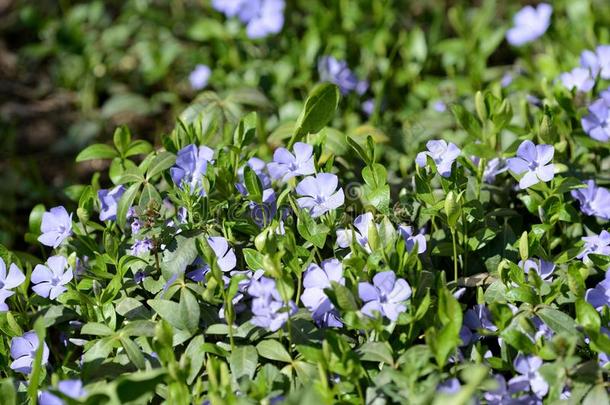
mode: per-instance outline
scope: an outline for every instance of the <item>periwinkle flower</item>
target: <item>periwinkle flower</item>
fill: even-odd
[[[147,276],[147,273],[143,270],[138,270],[134,275],[134,281],[136,284],[140,284]]]
[[[258,177],[264,190],[271,187],[271,180],[270,175],[266,173],[267,164],[261,159],[253,157],[248,160],[247,165]],[[239,169],[238,174],[241,181],[235,185],[237,189],[243,196],[248,194],[246,187],[243,183],[244,179],[244,166]]]
[[[304,179],[297,185],[296,190],[299,195],[304,196],[297,199],[299,207],[308,210],[312,218],[316,218],[333,209],[336,209],[344,204],[344,193],[340,187],[337,191],[338,181],[337,175],[326,173],[321,173],[315,176],[309,176]]]
[[[144,239],[139,239],[135,240],[130,250],[129,251],[130,254],[134,256],[138,256],[142,254],[150,252],[153,248],[153,243],[151,239],[147,238],[142,238]]]
[[[304,274],[303,283],[304,290],[301,296],[301,301],[306,308],[312,313],[312,317],[318,326],[323,327],[340,327],[343,325],[339,317],[338,312],[324,291],[324,289],[331,288],[331,282],[333,281],[342,285],[346,284],[343,275],[342,263],[334,258],[323,261],[320,266],[314,263],[310,264]]]
[[[213,150],[205,146],[196,147],[193,143],[178,151],[176,161],[176,165],[170,169],[170,174],[174,183],[181,188],[190,187],[191,192],[199,191],[199,195],[205,195],[205,190],[202,181],[207,169],[207,164],[213,160]]]
[[[514,79],[513,74],[512,74],[508,72],[502,76],[500,83],[502,88],[506,88],[507,87],[512,83]]]
[[[31,281],[33,285],[32,290],[42,297],[54,300],[60,295],[68,289],[64,286],[73,279],[73,272],[71,267],[69,266],[66,258],[62,256],[50,256],[45,265],[38,264],[34,269],[31,276]]]
[[[340,248],[346,248],[350,246],[353,240],[354,240],[368,252],[370,253],[371,249],[368,240],[369,227],[375,226],[373,219],[373,214],[368,212],[357,216],[353,223],[355,230],[349,229],[339,229],[336,231],[337,243]]]
[[[438,100],[433,103],[433,109],[437,112],[442,113],[446,111],[447,109],[447,104],[440,100]]]
[[[609,256],[610,254],[610,233],[603,229],[599,235],[591,235],[593,236],[582,237],[584,244],[583,250],[577,255],[577,258],[587,260],[589,254],[595,254]]]
[[[270,162],[267,166],[271,177],[276,180],[280,180],[285,182],[294,177],[299,176],[306,176],[315,173],[313,153],[313,146],[300,142],[296,142],[293,148],[294,154],[289,152],[286,148],[279,148],[275,150],[274,155],[273,162]]]
[[[514,46],[520,46],[535,40],[544,34],[550,25],[550,19],[553,11],[551,5],[545,3],[541,3],[535,8],[531,6],[526,6],[516,13],[513,18],[514,26],[507,31],[506,38],[509,43]]]
[[[541,259],[528,259],[524,261],[523,260],[519,261],[518,266],[524,270],[525,274],[529,274],[533,271],[537,273],[542,280],[549,280],[555,269],[555,264],[551,262]]]
[[[485,392],[483,396],[489,405],[506,405],[529,404],[534,405],[540,402],[528,396],[523,396],[515,397],[514,395],[523,390],[528,389],[527,384],[524,385],[522,381],[507,382],[504,376],[498,373],[497,375],[493,376],[499,387],[492,391]]]
[[[600,282],[593,288],[588,289],[585,294],[585,300],[593,306],[597,311],[601,311],[605,306],[610,306],[610,272],[606,272],[604,280]]]
[[[427,157],[432,158],[440,175],[444,177],[450,177],[452,165],[459,155],[460,155],[461,151],[455,144],[447,142],[443,140],[429,140],[426,144],[428,151],[424,152],[419,152],[416,157],[416,164],[420,167],[426,167],[427,163]]]
[[[596,185],[594,180],[589,180],[584,183],[588,187],[572,190],[571,193],[572,197],[579,201],[581,211],[585,214],[591,216],[596,216],[606,220],[610,219],[610,190]]]
[[[238,13],[243,5],[248,0],[212,0],[212,7],[216,10],[224,14],[228,17],[235,17]]]
[[[277,290],[275,280],[265,277],[261,277],[260,279],[251,283],[248,289],[248,294],[253,297],[251,309],[253,316],[251,320],[252,324],[269,330],[273,332],[278,330],[287,322],[288,318],[296,312],[297,308],[292,300],[285,304]]]
[[[374,313],[378,312],[392,321],[396,321],[400,313],[406,312],[406,301],[411,297],[412,291],[406,280],[402,279],[397,279],[395,274],[392,270],[378,273],[373,278],[373,284],[366,282],[360,282],[358,288],[360,299],[365,303],[361,310],[362,313],[370,317],[375,317]]]
[[[554,155],[554,148],[550,145],[536,145],[528,139],[522,142],[517,151],[517,157],[508,159],[508,168],[516,174],[522,176],[519,182],[520,189],[525,189],[534,185],[540,182],[547,182],[553,179],[554,175],[554,166],[551,162]]]
[[[423,233],[414,231],[413,227],[405,225],[399,225],[399,232],[401,236],[405,242],[406,248],[409,253],[413,251],[417,245],[417,253],[420,254],[425,252],[427,248],[427,245],[425,237]]]
[[[4,260],[0,257],[0,312],[5,312],[9,310],[8,306],[4,301],[15,293],[11,290],[22,284],[25,280],[25,276],[17,266],[16,264],[12,263],[10,264],[8,274]]]
[[[375,107],[375,100],[371,98],[372,99],[368,99],[363,102],[362,101],[361,108],[362,112],[368,117],[369,117],[373,114]]]
[[[211,75],[211,69],[207,65],[197,64],[195,68],[189,75],[189,80],[191,87],[195,90],[200,90],[206,87],[208,83],[209,79]]]
[[[610,140],[610,90],[606,90],[601,93],[601,98],[595,101],[588,106],[589,114],[580,119],[584,131],[593,139],[603,142]]]
[[[575,89],[581,92],[588,92],[593,88],[595,84],[595,80],[591,76],[590,70],[585,68],[579,67],[575,67],[572,71],[563,73],[560,75],[560,79],[564,87],[565,87],[569,90]]]
[[[246,32],[249,38],[254,39],[264,38],[270,34],[276,34],[280,32],[284,23],[284,12],[285,4],[284,0],[246,0],[243,5],[249,9],[240,11],[240,18],[245,23],[247,23]]]
[[[368,89],[368,83],[365,81],[358,80],[357,76],[349,69],[347,62],[338,60],[332,56],[322,56],[318,63],[318,73],[322,82],[329,82],[338,86],[340,91],[344,95],[354,91],[361,96]]]
[[[544,337],[546,340],[550,340],[553,337],[554,333],[552,329],[537,316],[534,316],[531,320],[536,330],[533,339],[534,343],[540,338]]]
[[[595,52],[588,50],[583,51],[580,58],[580,63],[582,67],[588,69],[593,77],[599,76],[603,79],[610,79],[610,45],[603,45],[596,48]]]
[[[30,331],[19,337],[13,337],[11,340],[10,354],[14,361],[10,364],[10,368],[15,371],[25,374],[30,374],[32,371],[32,367],[40,342],[37,335],[34,331]],[[43,341],[43,348],[41,365],[45,365],[48,363],[49,351],[47,344]]]
[[[508,169],[504,160],[496,157],[488,161],[484,170],[483,175],[483,181],[488,184],[493,184],[495,181],[497,175],[502,173]]]
[[[125,190],[125,188],[121,185],[117,186],[112,189],[100,189],[98,192],[98,196],[101,206],[99,219],[102,221],[111,220],[115,220],[116,218],[118,203]]]
[[[76,400],[81,398],[87,395],[86,391],[83,387],[82,381],[74,379],[75,380],[64,380],[59,382],[57,386],[57,391],[70,398]],[[48,391],[43,391],[39,396],[38,401],[40,405],[64,405],[66,402]]]
[[[451,378],[441,383],[437,386],[436,392],[438,393],[452,395],[456,394],[460,391],[461,387],[461,385],[458,379],[456,378]]]
[[[492,332],[499,330],[495,325],[492,320],[491,313],[485,305],[481,304],[477,304],[471,309],[467,310],[464,316],[464,324],[472,330],[475,331],[483,329]]]
[[[43,214],[41,225],[41,234],[37,240],[44,245],[56,248],[66,239],[72,235],[72,214],[68,214],[67,210],[62,206],[51,208],[51,210]]]
[[[219,236],[207,237],[207,242],[214,253],[216,257],[216,262],[221,271],[226,273],[235,269],[237,262],[234,250],[229,246],[228,241],[223,237]],[[187,272],[187,277],[196,282],[204,282],[207,274],[211,269],[210,265],[204,262],[202,258],[197,258],[193,264],[196,268],[188,273]]]
[[[526,388],[521,390],[531,390],[538,398],[542,399],[547,393],[549,389],[549,385],[538,371],[544,361],[540,358],[532,355],[526,355],[519,353],[515,358],[513,364],[515,371],[520,374],[514,377],[509,381],[509,385],[519,386],[521,383]]]

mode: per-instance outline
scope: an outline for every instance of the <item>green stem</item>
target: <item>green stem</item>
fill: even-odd
[[[455,231],[452,227],[451,230],[452,239],[453,251],[454,271],[454,280],[456,281],[456,285],[457,285],[458,273],[458,264],[457,251],[457,247],[455,235]]]

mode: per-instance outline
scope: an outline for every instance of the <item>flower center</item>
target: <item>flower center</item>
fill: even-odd
[[[319,196],[316,196],[314,200],[315,200],[316,204],[320,205],[325,203],[327,201],[327,197],[322,195],[317,195]]]

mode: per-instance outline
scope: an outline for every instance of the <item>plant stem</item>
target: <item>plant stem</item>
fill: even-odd
[[[453,250],[454,271],[454,280],[456,281],[456,285],[457,285],[458,273],[457,248],[455,235],[455,231],[452,227],[451,231]]]

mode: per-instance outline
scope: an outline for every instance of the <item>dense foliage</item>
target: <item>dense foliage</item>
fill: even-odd
[[[25,242],[40,249],[38,254],[0,247],[0,397],[6,404],[249,403],[608,403],[610,357],[610,235],[610,190],[606,189],[610,127],[610,46],[604,45],[610,31],[600,27],[609,10],[584,1],[515,9],[505,21],[491,0],[475,10],[454,6],[447,15],[458,37],[444,38],[441,15],[433,9],[409,10],[434,22],[427,31],[400,20],[392,2],[339,2],[305,11],[306,5],[278,0],[214,2],[203,7],[212,17],[200,17],[176,5],[184,18],[187,38],[207,44],[197,56],[185,51],[162,24],[141,30],[129,21],[109,26],[103,2],[72,7],[73,29],[61,35],[83,43],[79,51],[53,46],[60,60],[58,74],[80,58],[110,58],[101,65],[84,64],[71,85],[98,94],[80,80],[121,80],[123,72],[106,70],[122,64],[103,52],[105,45],[80,34],[82,19],[99,22],[89,32],[103,32],[106,40],[157,33],[167,42],[140,39],[120,57],[149,55],[131,73],[153,90],[160,80],[183,80],[198,96],[181,111],[175,126],[155,144],[119,125],[110,141],[85,147],[74,160],[98,168],[87,182],[65,187],[66,204],[36,205],[30,214]],[[112,95],[118,112],[156,102],[145,92],[138,96]],[[505,49],[523,55],[510,67],[488,67],[487,60]],[[147,2],[133,0],[123,11],[126,16],[138,10],[151,18]],[[36,22],[36,10],[24,6],[21,18]],[[190,70],[170,69],[182,57]],[[584,34],[576,41],[561,30],[572,22],[570,36]],[[63,33],[50,23],[45,29]]]

